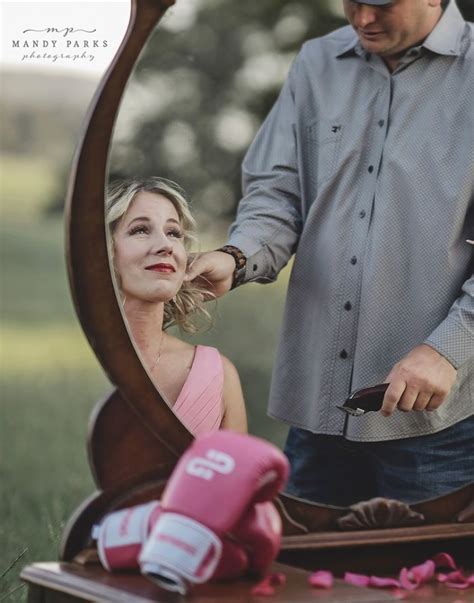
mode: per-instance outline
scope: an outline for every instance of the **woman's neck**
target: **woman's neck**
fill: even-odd
[[[164,302],[149,303],[138,300],[128,300],[126,299],[123,306],[128,325],[134,342],[147,365],[152,365],[160,351],[160,346],[163,335]]]

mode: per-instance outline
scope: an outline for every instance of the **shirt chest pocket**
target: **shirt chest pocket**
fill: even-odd
[[[336,168],[340,151],[343,129],[343,125],[337,121],[331,121],[324,119],[319,119],[310,123],[307,128],[305,150],[306,156],[305,160],[312,185],[318,185],[329,179],[333,174]]]

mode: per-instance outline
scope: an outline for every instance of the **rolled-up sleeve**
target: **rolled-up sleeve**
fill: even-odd
[[[302,226],[295,118],[295,108],[293,84],[295,73],[298,67],[296,59],[277,101],[261,128],[247,153],[242,166],[242,182],[244,196],[239,205],[236,219],[231,228],[228,243],[241,249],[247,257],[246,281],[270,282],[275,280],[280,270],[286,265],[296,248]]]
[[[453,304],[446,318],[430,335],[424,342],[435,349],[453,364],[456,370],[466,362],[474,362],[474,274],[463,285],[461,295]]]

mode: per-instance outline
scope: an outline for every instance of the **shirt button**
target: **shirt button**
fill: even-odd
[[[363,210],[359,212],[359,216],[361,219],[365,218],[366,214],[366,212],[367,211]]]
[[[257,264],[254,264],[253,267],[253,271],[256,271],[258,267]]]
[[[349,301],[344,304],[344,308],[345,310],[350,311],[352,309],[352,305]]]
[[[385,123],[385,120],[381,119],[378,121],[378,125],[381,127],[383,127]]]
[[[346,350],[344,348],[340,353],[340,358],[342,359],[346,359],[348,356],[348,354]]]
[[[371,164],[368,168],[368,172],[371,173],[374,171],[374,166],[372,165]]]
[[[350,259],[350,263],[353,265],[355,265],[357,262],[357,258],[358,257],[354,256]]]

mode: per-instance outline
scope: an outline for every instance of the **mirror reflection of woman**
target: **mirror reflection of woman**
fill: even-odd
[[[177,185],[169,181],[154,177],[144,180],[126,181],[113,184],[110,188],[107,204],[107,220],[114,268],[122,300],[123,308],[134,343],[151,378],[178,417],[194,436],[224,427],[243,432],[247,430],[245,407],[239,377],[234,365],[214,348],[200,345],[194,346],[169,334],[165,329],[176,323],[182,330],[193,333],[197,330],[196,322],[203,317],[210,317],[202,305],[210,296],[192,284],[183,283],[188,261],[188,251],[192,240],[195,223],[183,194]]]

